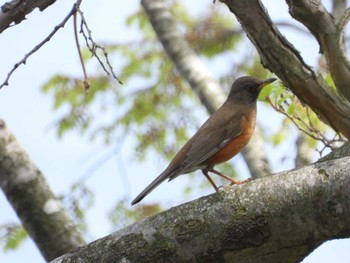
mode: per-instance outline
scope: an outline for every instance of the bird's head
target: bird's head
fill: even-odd
[[[264,86],[265,86],[271,83],[277,79],[275,78],[271,78],[264,80],[260,80],[252,77],[246,76],[245,77],[241,77],[234,81],[232,85],[231,90],[229,94],[228,99],[229,100],[241,103],[251,103],[256,101],[260,92]]]

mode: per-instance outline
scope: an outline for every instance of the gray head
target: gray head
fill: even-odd
[[[237,101],[245,103],[251,103],[256,101],[260,92],[264,86],[265,86],[271,83],[277,79],[275,78],[271,78],[264,80],[260,80],[253,77],[246,76],[242,77],[241,77],[234,81],[232,85],[231,90],[228,97],[228,100]]]

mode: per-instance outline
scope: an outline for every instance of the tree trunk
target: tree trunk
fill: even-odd
[[[8,200],[16,212],[23,225],[35,243],[46,260],[51,260],[85,243],[82,237],[76,228],[75,224],[70,219],[61,202],[50,189],[45,179],[37,167],[33,163],[11,133],[6,127],[4,122],[0,120],[0,186]]]

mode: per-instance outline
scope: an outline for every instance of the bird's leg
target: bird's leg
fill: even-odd
[[[251,178],[247,178],[249,179],[238,181],[240,180],[235,180],[217,171],[212,168],[207,171],[214,173],[231,182],[231,184],[242,184],[247,182],[251,180]]]
[[[214,188],[216,191],[217,192],[219,191],[218,187],[216,185],[209,175],[208,172],[208,170],[206,169],[202,169],[202,173],[203,173],[210,183]]]

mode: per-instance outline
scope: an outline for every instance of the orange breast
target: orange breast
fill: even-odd
[[[253,113],[243,117],[241,122],[242,132],[239,136],[236,137],[231,141],[223,148],[221,149],[210,158],[208,160],[205,164],[211,165],[215,165],[226,161],[232,158],[233,157],[242,150],[249,141],[253,133],[255,126],[255,122],[256,116],[254,111]]]

